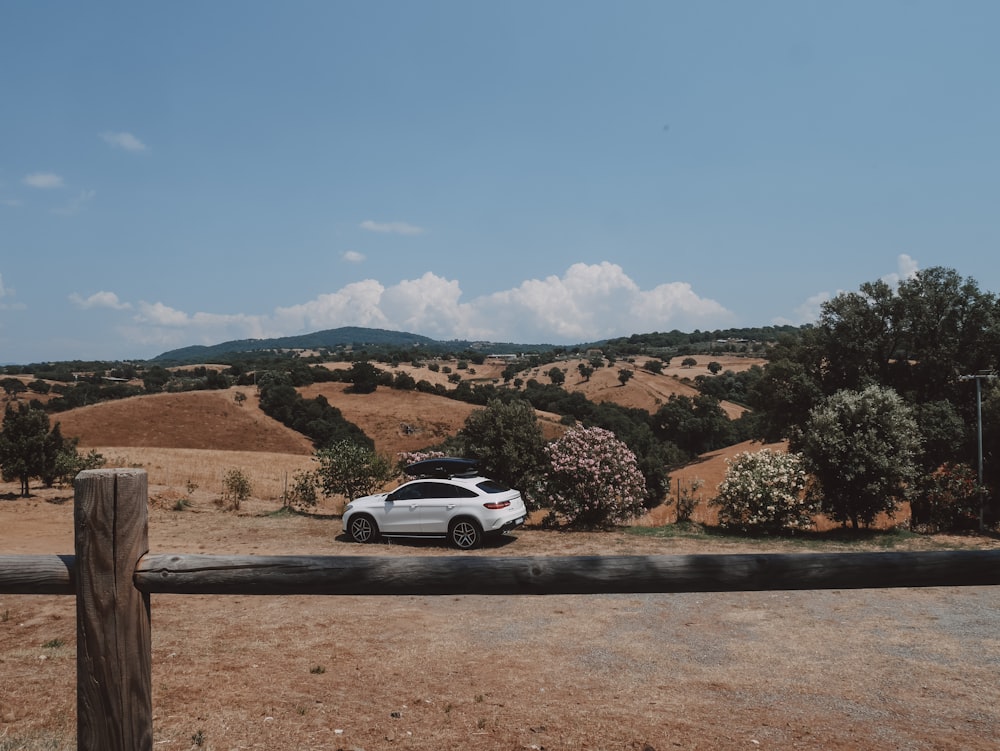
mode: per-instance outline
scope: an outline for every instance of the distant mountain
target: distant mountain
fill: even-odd
[[[499,353],[511,353],[552,349],[552,345],[526,345],[507,343],[476,342],[460,340],[440,341],[412,333],[360,327],[342,327],[301,335],[263,339],[234,340],[214,345],[186,347],[165,352],[151,359],[152,363],[199,363],[231,360],[236,355],[251,353],[279,353],[290,350],[331,349],[341,349],[349,346],[359,349],[397,348],[401,349],[418,348],[431,352],[460,351],[471,349]]]

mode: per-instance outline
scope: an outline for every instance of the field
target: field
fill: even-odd
[[[992,749],[1000,732],[1000,588],[983,588],[555,597],[205,597],[160,595],[152,597],[154,738],[156,749],[640,749]],[[84,408],[59,416],[65,435],[79,435],[84,448],[97,448],[119,465],[145,467],[150,480],[150,547],[153,552],[328,555],[447,556],[454,552],[435,543],[351,544],[340,535],[337,503],[329,500],[312,516],[279,513],[282,485],[295,470],[310,467],[310,446],[258,412],[252,397],[239,407],[230,391],[155,396]],[[74,747],[75,613],[71,597],[0,596],[0,751]],[[751,542],[705,534],[569,533],[531,527],[468,556],[672,554],[876,549],[891,542],[898,549],[999,545],[990,537],[936,538],[876,535],[856,543]],[[431,436],[459,428],[470,407],[437,397],[394,404],[395,391],[360,398],[325,385],[323,393],[388,451],[423,447]],[[29,500],[15,497],[16,484],[0,485],[0,554],[72,553],[72,489],[35,489]],[[236,514],[217,508],[222,473],[234,466],[251,473],[255,494]],[[717,483],[729,450],[685,469],[689,476]]]

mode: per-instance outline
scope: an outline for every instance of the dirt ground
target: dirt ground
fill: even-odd
[[[605,596],[488,597],[215,597],[156,595],[152,597],[154,749],[408,751],[455,749],[533,750],[796,749],[995,749],[1000,727],[1000,587]],[[97,448],[113,465],[145,468],[150,482],[150,551],[156,553],[423,556],[450,556],[456,553],[434,542],[355,545],[342,539],[334,501],[323,501],[316,516],[273,515],[290,474],[311,466],[309,442],[263,415],[250,388],[241,407],[230,391],[158,395],[95,405],[59,414],[63,435],[80,437],[80,448]],[[75,747],[75,606],[71,597],[0,595],[0,751],[61,751]],[[383,453],[423,448],[462,426],[470,407],[446,398],[379,390],[376,395],[351,395],[338,384],[321,387],[332,403],[365,429]],[[800,551],[788,543],[757,545],[716,537],[658,539],[626,532],[564,533],[529,527],[469,556],[684,554]],[[28,499],[16,498],[16,484],[0,484],[0,555],[73,553],[72,489],[38,490]],[[704,366],[656,376],[640,371],[623,388],[610,368],[583,384],[569,372],[566,379],[595,399],[608,398],[650,410]],[[733,453],[761,447],[747,444],[719,451],[671,474],[675,483],[705,482],[695,521],[712,522],[707,505]],[[227,468],[244,469],[253,480],[254,496],[237,514],[218,510],[222,477]],[[995,538],[914,538],[906,547],[1000,546]],[[673,520],[671,506],[653,510],[641,523],[659,525]],[[541,415],[546,436],[559,426]]]
[[[152,596],[154,749],[434,749],[639,749],[995,749],[1000,730],[1000,587],[606,596],[486,597],[224,597],[157,595]],[[0,749],[69,749],[75,746],[75,612],[72,597],[0,595]],[[434,542],[357,545],[342,539],[338,518],[272,514],[277,504],[252,500],[236,515],[199,500],[183,512],[158,502],[149,510],[151,552],[408,556],[448,556],[456,553]],[[620,532],[585,534],[525,529],[469,556],[782,552],[787,542],[758,547],[727,540],[657,539]],[[72,490],[41,491],[30,499],[15,498],[11,484],[0,488],[0,554],[72,553]],[[918,539],[910,547],[998,545],[990,538]],[[162,497],[169,489],[151,484],[151,497]]]

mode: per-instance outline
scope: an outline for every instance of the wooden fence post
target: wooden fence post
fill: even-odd
[[[149,596],[136,589],[133,578],[138,560],[148,552],[147,474],[141,469],[86,470],[76,477],[74,521],[76,562],[77,642],[77,741],[79,751],[150,751],[152,747],[151,637]]]

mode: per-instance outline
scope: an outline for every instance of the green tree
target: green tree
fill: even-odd
[[[634,376],[633,370],[627,368],[623,368],[618,371],[618,380],[623,388],[629,380]]]
[[[722,371],[722,365],[716,361],[712,361],[707,364],[707,368],[712,375],[716,375]]]
[[[643,365],[644,369],[655,374],[662,374],[663,370],[663,362],[660,360],[647,360]]]
[[[827,398],[812,410],[804,429],[793,437],[790,449],[802,454],[815,482],[810,489],[812,499],[818,501],[823,511],[835,521],[857,528],[861,525],[870,526],[881,512],[893,514],[916,477],[921,438],[912,410],[892,389],[874,385],[860,391],[842,390]]]
[[[167,370],[161,366],[155,365],[144,373],[142,379],[145,390],[149,393],[158,393],[162,391],[173,375]]]
[[[2,388],[8,396],[15,396],[28,390],[28,388],[22,380],[16,378],[9,377],[0,379],[0,388]]]
[[[223,492],[222,505],[226,505],[229,510],[238,511],[242,503],[248,499],[252,491],[252,482],[247,472],[240,468],[231,468],[224,473],[223,480]]]
[[[362,496],[372,494],[380,490],[384,484],[397,475],[392,462],[372,449],[349,440],[341,440],[316,452],[314,458],[320,465],[316,473],[318,484],[325,496],[342,495],[349,501]]]
[[[470,458],[478,459],[483,473],[518,489],[529,505],[534,504],[537,494],[537,486],[544,459],[544,441],[534,408],[530,403],[522,399],[515,399],[508,402],[494,399],[487,402],[486,408],[472,412],[458,434],[459,444],[463,453]]]
[[[32,392],[43,395],[48,394],[51,390],[50,384],[43,380],[36,379],[28,383],[28,387]]]
[[[549,378],[552,384],[557,385],[562,385],[565,381],[565,374],[563,370],[557,366],[554,366],[548,370],[546,374]]]
[[[366,362],[355,362],[348,372],[347,379],[352,385],[352,392],[359,394],[367,394],[376,392],[379,381],[380,372],[372,363]]]
[[[40,477],[45,469],[46,443],[49,432],[49,418],[44,411],[26,404],[21,404],[16,407],[12,404],[8,404],[5,410],[3,425],[0,435],[0,466],[5,481],[18,480],[20,484],[20,496],[29,497],[29,482],[32,477]]]
[[[785,357],[769,362],[758,382],[751,386],[748,395],[748,403],[759,413],[757,437],[769,442],[774,442],[787,438],[793,428],[803,425],[808,418],[809,411],[823,395],[820,385],[804,364]]]

